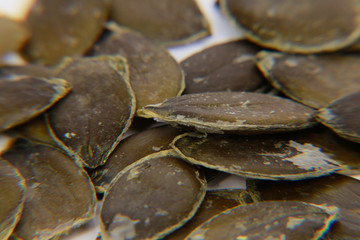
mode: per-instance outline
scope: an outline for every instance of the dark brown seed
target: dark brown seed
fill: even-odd
[[[329,154],[322,152],[322,149],[307,142],[303,143],[293,140],[296,136],[293,137],[285,135],[264,135],[250,136],[228,135],[220,135],[216,134],[204,136],[198,134],[186,133],[175,138],[171,145],[182,158],[194,164],[246,177],[253,178],[278,180],[283,179],[295,180],[325,175],[345,168]]]
[[[336,206],[340,209],[338,221],[331,228],[328,234],[329,238],[324,239],[344,239],[351,240],[360,239],[360,181],[350,177],[335,174],[333,175],[314,179],[299,181],[281,181],[277,182],[271,181],[248,181],[248,188],[257,201],[280,200],[292,200],[309,202],[317,204],[327,204]]]
[[[121,137],[130,125],[135,109],[135,98],[129,83],[128,75],[126,73],[127,66],[123,58],[116,56],[100,56],[92,58],[67,59],[58,67],[56,76],[62,77],[68,80],[73,86],[72,92],[64,99],[48,112],[48,124],[52,131],[52,136],[57,143],[81,165],[94,168],[105,163],[107,158],[119,142]],[[119,71],[126,71],[122,76]]]
[[[316,116],[320,121],[320,122],[334,130],[338,135],[347,139],[355,142],[360,143],[360,91],[355,93],[334,101],[324,108],[319,110],[318,114]]]
[[[42,113],[70,91],[71,87],[67,81],[59,78],[52,78],[48,79],[36,77],[20,76],[14,75],[0,78],[0,131],[5,130],[22,123]]]
[[[108,4],[106,0],[102,1],[94,0],[61,0],[57,1],[37,0],[32,7],[26,20],[28,26],[32,33],[31,37],[27,43],[24,54],[29,61],[35,61],[41,64],[50,65],[56,64],[65,56],[80,56],[91,47],[103,30],[103,26],[107,18]]]
[[[273,86],[295,100],[314,108],[320,108],[324,107],[334,100],[341,97],[355,92],[360,90],[360,80],[358,71],[358,67],[360,63],[360,57],[356,55],[291,55],[280,53],[262,51],[257,56],[259,59],[258,66]]]
[[[194,0],[134,0],[130,1],[126,0],[115,0],[112,4],[112,12],[111,16],[118,24],[127,26],[140,32],[153,41],[167,45],[179,45],[191,42],[209,35],[210,31],[209,24],[202,14]]]
[[[149,105],[138,111],[139,115],[144,117],[166,122],[172,124],[177,124],[195,128],[199,131],[203,132],[220,133],[236,133],[238,134],[279,132],[296,130],[311,127],[317,123],[312,116],[314,110],[312,109],[287,99],[264,94],[244,92],[214,92],[210,93],[189,94],[167,100],[160,104],[153,105]]]
[[[197,169],[181,160],[167,155],[169,151],[163,151],[148,156],[131,165],[122,171],[111,184],[105,196],[100,215],[100,228],[102,236],[104,240],[114,239],[158,239],[180,227],[194,215],[205,195],[206,187],[206,181],[200,175]]]
[[[13,52],[15,52],[19,50],[28,38],[30,34],[25,24],[20,22],[15,21],[1,16],[0,19],[0,30],[1,34],[0,43],[0,56],[1,56],[6,53]]]
[[[255,63],[255,55],[259,49],[259,48],[245,40],[241,40],[215,45],[193,55],[181,62],[181,66],[185,73],[186,88],[185,93],[217,92],[220,91],[253,91],[259,88],[264,84],[264,80]]]
[[[13,231],[20,218],[23,208],[25,200],[25,181],[17,169],[7,161],[0,158],[0,200],[1,204],[0,211],[0,239],[6,240],[10,235]]]
[[[126,138],[127,139],[122,140],[109,157],[105,165],[98,167],[94,172],[92,177],[94,185],[96,186],[98,192],[102,192],[106,190],[111,182],[121,170],[138,160],[150,154],[160,151],[170,149],[169,145],[174,138],[182,133],[180,130],[169,126],[161,126],[163,127],[152,128],[138,133]]]
[[[20,220],[15,229],[14,235],[22,239],[49,239],[54,236],[64,233],[68,230],[84,223],[94,216],[96,201],[95,192],[89,178],[83,169],[79,167],[67,156],[63,153],[52,148],[42,145],[31,145],[11,151],[4,154],[3,158],[8,160],[17,167],[26,180],[27,188],[25,194],[25,203],[23,212]]]
[[[214,216],[228,209],[241,205],[247,204],[252,202],[250,195],[244,190],[238,189],[225,189],[220,190],[211,190],[207,192],[203,201],[200,207],[197,211],[195,216],[192,219],[179,229],[164,238],[164,240],[183,240],[191,232],[197,227]]]
[[[323,0],[315,2],[311,0],[298,0],[290,2],[286,0],[271,0],[267,1],[257,0],[253,1],[239,0],[221,0],[221,6],[225,14],[229,16],[237,25],[243,29],[247,38],[260,45],[286,52],[301,53],[313,53],[327,51],[334,51],[350,45],[356,41],[360,35],[360,3],[356,0],[347,0],[339,2],[338,0]]]
[[[335,206],[318,205],[294,201],[270,201],[244,205],[227,210],[212,218],[193,231],[186,239],[193,240],[216,240],[220,239],[229,240],[235,239],[239,240],[244,239],[287,239],[300,240],[307,239],[311,240],[320,239],[327,230],[330,224],[336,220],[338,210]]]
[[[149,104],[154,104],[179,95],[183,92],[185,85],[183,71],[179,65],[166,49],[156,45],[139,33],[128,28],[118,26],[114,23],[108,26],[113,31],[109,37],[95,47],[95,54],[118,54],[126,58],[129,65],[130,77],[130,82],[136,96],[137,108],[139,109]]]

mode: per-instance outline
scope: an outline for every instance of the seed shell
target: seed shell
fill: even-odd
[[[11,52],[15,52],[19,50],[28,38],[30,34],[25,24],[21,22],[15,21],[5,17],[1,16],[0,17],[0,30],[1,34],[0,45],[0,57],[4,54]]]
[[[39,77],[46,78],[51,78],[53,73],[53,69],[48,67],[43,66],[34,64],[28,64],[24,65],[10,65],[2,66],[0,69],[0,75],[1,77],[5,77],[10,75]]]
[[[203,224],[186,237],[187,240],[240,239],[291,239],[295,240],[312,239],[310,240],[320,239],[327,230],[330,224],[336,220],[338,210],[335,206],[318,205],[294,201],[270,201],[268,202],[262,202],[240,206],[225,211],[215,216]]]
[[[75,59],[67,59],[58,67],[56,76],[66,78],[73,86],[72,92],[48,112],[48,126],[51,132],[53,138],[68,154],[74,158],[79,165],[94,168],[105,163],[106,160],[118,143],[121,137],[128,128],[131,122],[135,109],[135,97],[128,80],[126,60],[118,56],[99,56],[94,57]],[[122,68],[124,72],[123,76],[119,73]]]
[[[169,149],[161,152],[150,155],[129,166],[125,169],[114,179],[105,195],[100,215],[100,228],[103,240],[116,239],[158,239],[166,235],[180,227],[194,215],[205,195],[206,187],[206,181],[200,174],[197,169],[181,160],[173,157],[169,156]]]
[[[298,0],[294,1],[280,0],[270,0],[266,1],[258,0],[253,1],[241,0],[221,0],[221,7],[224,13],[238,26],[244,31],[246,37],[250,40],[262,46],[275,49],[286,52],[299,53],[304,54],[338,50],[354,43],[360,37],[360,2],[356,0],[345,0],[340,2],[337,0],[319,0],[315,2],[311,0]]]
[[[19,220],[22,212],[25,200],[25,180],[16,168],[7,161],[1,158],[0,159],[0,199],[1,203],[0,212],[0,239],[6,240],[10,236]]]
[[[360,63],[360,57],[356,55],[294,55],[272,52],[263,51],[256,56],[259,58],[258,67],[274,87],[278,89],[291,98],[304,104],[317,109],[324,107],[334,100],[341,97],[355,92],[360,90],[360,80],[358,76],[358,67]]]
[[[312,116],[314,110],[307,107],[284,98],[259,93],[239,92],[213,92],[207,93],[189,94],[173,98],[156,105],[149,105],[138,111],[139,116],[149,118],[153,118],[158,121],[163,121],[172,124],[177,124],[195,128],[199,131],[203,132],[218,133],[235,133],[239,134],[270,133],[297,130],[310,127],[317,123]]]

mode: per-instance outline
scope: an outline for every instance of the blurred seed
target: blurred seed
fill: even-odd
[[[340,136],[346,139],[360,143],[360,91],[359,91],[334,101],[324,108],[320,109],[316,116],[319,121],[333,130]]]
[[[0,43],[0,56],[6,53],[13,52],[15,52],[19,50],[28,38],[30,34],[25,24],[21,22],[18,22],[2,16],[0,16],[0,30],[1,34]]]
[[[0,68],[0,75],[1,77],[5,77],[9,75],[25,76],[40,77],[47,78],[51,78],[53,73],[53,69],[48,67],[43,66],[34,64],[26,64],[28,65],[23,65],[11,66],[7,65]]]
[[[25,181],[17,169],[7,161],[1,158],[0,159],[0,200],[1,204],[0,211],[0,239],[6,240],[10,236],[19,220],[22,212],[25,200]]]
[[[250,40],[262,46],[276,49],[284,52],[301,53],[314,53],[328,51],[334,51],[353,44],[360,37],[360,3],[356,0],[347,0],[339,2],[338,0],[321,0],[315,2],[311,0],[290,1],[284,0],[270,0],[266,1],[258,0],[253,1],[239,0],[221,0],[221,7],[224,13],[236,24],[244,31],[246,37]]]
[[[239,134],[270,133],[296,130],[311,127],[317,123],[312,116],[314,110],[302,105],[287,99],[264,94],[244,92],[214,92],[210,93],[189,94],[173,98],[156,105],[149,105],[138,111],[139,116],[149,118],[153,118],[158,121],[163,121],[172,124],[177,124],[195,128],[199,131],[203,132],[218,133],[235,133]]]
[[[9,75],[10,76],[0,78],[0,132],[20,124],[38,115],[46,110],[70,91],[71,87],[67,81],[59,78],[52,78],[48,79],[36,77]]]
[[[258,65],[259,68],[274,87],[280,90],[288,96],[304,104],[317,109],[324,107],[332,101],[338,98],[355,92],[360,90],[360,81],[358,69],[360,62],[360,57],[356,55],[289,55],[281,53],[263,51],[256,56],[259,58]]]
[[[209,24],[202,14],[194,0],[130,0],[114,0],[112,4],[111,18],[115,20],[119,24],[129,27],[140,32],[153,41],[159,43],[169,46],[179,45],[191,42],[207,36],[210,34],[210,28]]]
[[[323,206],[301,202],[293,201],[289,202],[283,201],[270,201],[268,202],[262,202],[240,206],[225,211],[215,216],[203,224],[188,235],[186,239],[198,240],[239,239],[290,239],[294,240],[313,239],[320,239],[327,230],[330,224],[335,221],[338,211],[337,207],[323,205]]]
[[[206,182],[196,168],[179,159],[169,156],[167,151],[163,151],[148,156],[131,165],[125,169],[114,179],[105,195],[100,215],[100,228],[103,240],[114,239],[158,239],[180,227],[193,216],[205,196],[206,186]]]

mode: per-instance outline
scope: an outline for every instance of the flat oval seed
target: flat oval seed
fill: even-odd
[[[70,84],[65,80],[58,78],[52,78],[48,79],[36,77],[20,76],[13,75],[13,76],[4,77],[0,78],[0,132],[22,123],[38,115],[46,110],[69,92],[71,88]]]
[[[216,45],[205,49],[189,57],[181,62],[181,66],[185,73],[186,86],[185,93],[217,92],[220,91],[253,91],[261,87],[265,82],[255,64],[255,55],[259,50],[259,48],[244,40],[239,41],[234,41]]]
[[[256,56],[259,58],[258,67],[263,73],[273,86],[291,98],[304,104],[317,109],[324,107],[334,100],[341,97],[355,92],[360,90],[360,82],[358,68],[360,61],[360,57],[356,55],[291,55],[287,54],[263,51]]]
[[[126,0],[115,0],[112,4],[112,11],[111,16],[118,24],[127,26],[140,32],[153,41],[157,43],[161,43],[167,45],[179,45],[191,42],[209,35],[210,31],[209,24],[202,14],[194,0],[134,0],[130,1]]]
[[[324,108],[320,109],[316,116],[319,121],[330,128],[334,131],[340,136],[344,138],[355,142],[360,143],[360,91],[355,93],[334,101]]]
[[[250,178],[279,180],[284,179],[295,180],[314,177],[329,174],[344,168],[340,163],[332,158],[330,154],[328,155],[321,151],[321,148],[317,147],[310,143],[303,144],[293,140],[288,136],[278,135],[252,136],[226,135],[208,135],[205,137],[198,134],[186,133],[175,138],[171,145],[175,150],[183,159],[195,164],[214,169]]]
[[[210,93],[189,94],[173,98],[156,105],[149,105],[138,111],[138,115],[148,118],[153,118],[159,121],[164,121],[171,124],[177,124],[195,128],[200,132],[222,133],[227,132],[240,134],[257,133],[264,133],[288,131],[296,130],[306,128],[313,126],[316,122],[312,116],[315,110],[286,99],[265,94],[242,92],[214,92]]]
[[[301,53],[313,53],[327,51],[334,51],[350,45],[356,41],[360,35],[360,3],[356,0],[345,0],[340,2],[337,0],[319,0],[315,2],[311,0],[297,0],[293,1],[281,0],[270,0],[266,1],[258,0],[253,1],[239,0],[221,0],[222,11],[245,31],[245,36],[250,40],[260,45],[286,52]]]
[[[25,181],[18,170],[6,160],[0,158],[0,200],[1,204],[0,211],[0,239],[6,240],[10,235],[13,231],[20,218],[23,208],[25,200]]]
[[[283,201],[273,201],[269,202],[262,202],[236,207],[225,211],[209,220],[193,231],[186,239],[191,240],[215,240],[222,239],[226,240],[241,239],[285,239],[300,240],[307,239],[311,240],[320,239],[327,230],[330,224],[337,219],[338,208],[331,206],[323,206],[294,201],[289,202]]]
[[[15,52],[19,50],[28,38],[30,34],[25,24],[20,22],[15,21],[2,16],[0,16],[0,30],[2,37],[1,35],[0,44],[0,58],[3,54],[11,52]]]
[[[0,68],[0,76],[16,75],[37,77],[49,78],[52,77],[53,71],[53,69],[48,67],[43,66],[34,64],[28,64],[26,65],[15,65],[13,66],[7,65]]]
[[[29,61],[35,61],[41,64],[48,65],[52,65],[56,64],[65,56],[80,56],[92,46],[101,33],[107,17],[108,5],[107,1],[89,0],[61,0],[57,1],[37,0],[32,7],[26,20],[26,22],[32,34],[23,53]]]
[[[114,24],[109,24],[109,28],[113,31],[109,37],[95,46],[95,55],[104,54],[118,54],[126,58],[129,65],[130,77],[130,82],[136,96],[137,108],[139,109],[149,104],[154,104],[179,95],[183,92],[185,85],[183,72],[180,66],[165,48],[156,45],[139,33],[128,28],[117,26]]]
[[[135,97],[128,81],[128,75],[121,75],[117,68],[125,68],[127,67],[123,59],[117,56],[101,56],[92,58],[83,58],[75,60],[65,60],[63,64],[58,68],[56,75],[67,79],[73,86],[72,92],[64,99],[48,112],[48,123],[55,141],[76,160],[78,164],[93,168],[103,164],[120,140],[121,137],[129,126],[133,116],[135,108]]]
[[[100,227],[102,236],[104,240],[114,239],[158,239],[173,231],[181,226],[194,215],[205,195],[206,187],[206,181],[199,174],[197,169],[179,159],[166,155],[168,151],[164,151],[147,156],[123,170],[111,184],[105,196],[100,215]]]
[[[142,158],[150,154],[160,151],[170,149],[169,145],[174,138],[182,133],[181,131],[170,126],[160,126],[162,127],[153,128],[143,131],[128,137],[120,142],[118,146],[114,150],[105,164],[95,169],[92,175],[93,182],[96,187],[98,192],[102,192],[106,190],[111,182],[119,172],[129,165]]]
[[[39,239],[44,240],[63,233],[72,228],[80,225],[87,221],[95,215],[96,198],[94,188],[91,183],[89,178],[83,169],[79,167],[67,156],[63,153],[52,148],[42,145],[30,145],[25,148],[21,148],[5,153],[3,158],[8,160],[17,167],[26,180],[25,204],[22,216],[14,231],[15,236],[21,239]]]

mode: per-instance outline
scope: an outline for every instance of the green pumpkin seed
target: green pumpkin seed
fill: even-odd
[[[109,24],[109,28],[113,31],[104,41],[95,46],[95,54],[119,54],[128,60],[130,75],[130,83],[134,90],[138,109],[150,104],[158,103],[170,98],[181,95],[185,87],[183,72],[179,65],[166,49],[156,45],[139,33],[127,28],[118,26],[114,24]]]
[[[326,239],[346,239],[348,240],[360,238],[360,181],[353,178],[336,174],[333,175],[309,180],[297,181],[280,181],[276,182],[272,181],[252,181],[248,180],[247,186],[249,191],[255,196],[254,201],[285,200],[292,200],[309,202],[317,204],[327,204],[336,206],[340,209],[338,222],[334,223],[331,228]]]
[[[159,43],[167,45],[179,45],[191,42],[209,35],[210,31],[209,24],[202,14],[194,0],[134,0],[130,1],[126,0],[114,0],[112,3],[112,7],[111,18],[115,20],[118,24],[126,26],[138,31],[153,41]]]
[[[58,63],[65,56],[80,56],[89,50],[101,33],[107,17],[108,5],[107,1],[89,0],[61,0],[57,1],[37,0],[32,7],[28,15],[26,22],[32,34],[23,52],[25,57],[31,62],[35,61],[41,64],[48,65],[53,65]]]
[[[100,56],[98,57],[67,60],[58,68],[56,76],[62,77],[68,80],[73,86],[72,92],[48,112],[48,124],[53,138],[66,152],[76,160],[78,164],[93,168],[103,164],[119,142],[121,137],[128,128],[134,113],[135,107],[135,98],[129,83],[127,74],[122,75],[118,72],[123,68],[126,73],[127,66],[123,59],[118,56]]]
[[[360,37],[360,3],[356,0],[346,0],[340,2],[336,0],[323,0],[315,2],[311,0],[294,1],[280,0],[270,0],[266,1],[258,0],[253,1],[239,0],[221,0],[221,7],[223,12],[245,32],[245,36],[250,40],[262,46],[275,49],[286,52],[301,53],[312,53],[337,50],[353,44]]]
[[[203,132],[220,133],[235,133],[239,134],[258,133],[267,133],[297,130],[313,126],[316,122],[312,116],[314,112],[312,109],[284,98],[277,97],[265,94],[242,92],[215,92],[211,93],[207,93],[189,94],[173,98],[156,105],[149,105],[138,111],[139,115],[144,117],[166,122],[172,124],[177,124],[195,128],[199,131]]]
[[[2,157],[11,162],[21,173],[25,177],[27,188],[25,194],[25,203],[23,212],[21,218],[14,231],[15,236],[21,239],[35,239],[44,240],[63,233],[72,228],[82,224],[90,219],[94,217],[96,201],[95,192],[89,178],[83,169],[79,167],[67,156],[63,153],[52,148],[42,145],[26,145],[5,153]]]
[[[189,57],[181,62],[181,65],[185,73],[186,86],[185,93],[217,92],[220,91],[253,91],[258,89],[264,85],[264,80],[261,74],[255,64],[255,55],[259,48],[244,40],[234,41],[216,45],[205,49]]]
[[[15,52],[19,50],[28,38],[30,34],[25,24],[21,22],[18,22],[2,16],[0,16],[0,30],[2,37],[1,35],[0,44],[0,56],[1,56],[6,53],[13,52]]]
[[[320,239],[327,230],[330,224],[336,220],[338,210],[335,206],[318,205],[294,201],[270,201],[244,205],[227,210],[215,216],[200,226],[187,236],[187,240],[213,240],[222,239],[226,240],[235,239],[291,239],[295,240],[312,239]]]
[[[11,234],[19,220],[22,212],[25,200],[25,181],[17,169],[7,161],[0,158],[0,200],[1,204],[0,211],[0,239],[6,240]]]
[[[150,155],[129,166],[125,169],[114,179],[105,195],[100,215],[100,227],[103,240],[114,239],[158,239],[180,227],[194,215],[205,195],[206,187],[206,182],[197,169],[181,160],[168,155],[170,151],[166,150],[161,152]]]
[[[20,124],[38,115],[43,112],[68,93],[71,88],[68,82],[59,78],[52,78],[48,79],[36,77],[21,76],[11,75],[13,76],[1,77],[0,80],[0,132]]]
[[[259,58],[258,67],[274,87],[278,89],[291,98],[304,104],[317,109],[324,107],[334,100],[341,97],[355,92],[360,90],[360,81],[357,70],[360,63],[360,57],[356,55],[291,55],[280,53],[262,51],[256,56]]]
[[[324,108],[320,109],[316,116],[319,121],[333,130],[340,136],[355,142],[360,143],[360,91],[353,94],[346,96],[334,101]]]

